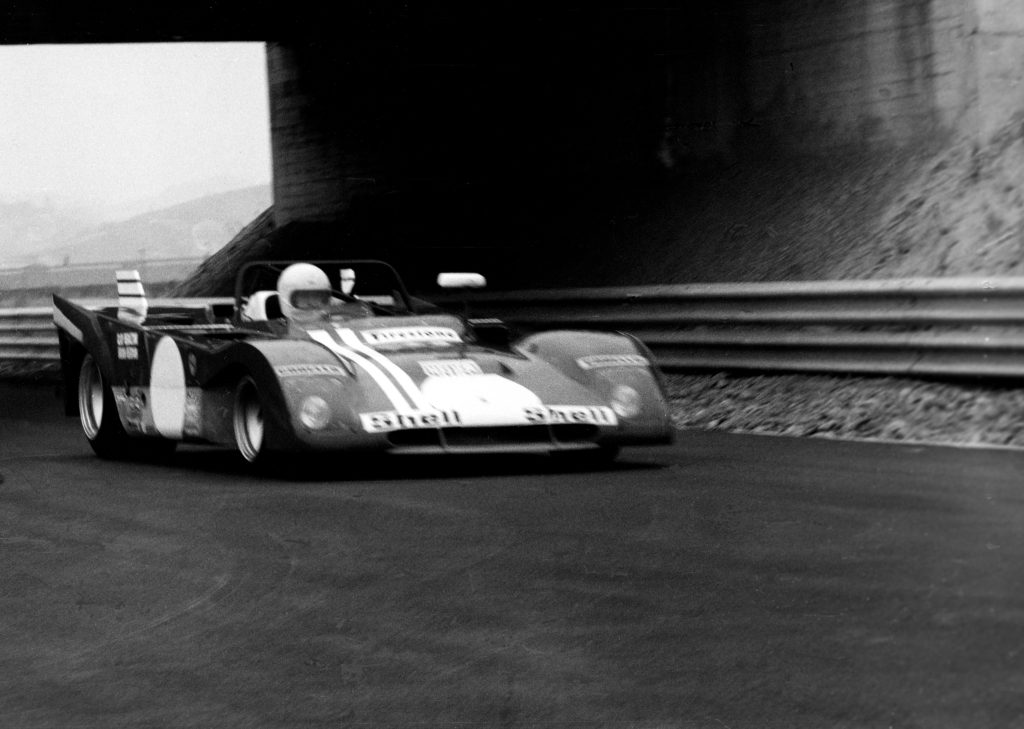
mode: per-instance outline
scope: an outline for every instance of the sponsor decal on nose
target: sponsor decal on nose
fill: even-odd
[[[412,343],[423,343],[450,344],[459,343],[461,339],[455,330],[445,327],[424,327],[399,327],[365,330],[361,332],[363,339],[372,346],[377,345]]]
[[[479,364],[473,360],[463,359],[461,360],[443,360],[423,361],[419,362],[420,367],[427,376],[434,377],[453,377],[484,374]]]
[[[432,410],[402,413],[395,411],[384,411],[365,413],[361,413],[360,417],[364,430],[369,433],[381,433],[405,429],[449,427],[457,427],[462,425],[460,414],[456,411],[450,410]]]
[[[281,365],[274,368],[276,374],[280,377],[307,376],[323,375],[328,376],[342,376],[348,373],[346,369],[338,365],[322,364],[295,364],[293,365]]]
[[[635,354],[602,354],[600,355],[591,355],[579,358],[576,361],[579,367],[586,370],[608,367],[620,367],[624,366],[631,367],[644,367],[650,364],[649,360],[645,357]]]
[[[614,425],[618,423],[617,417],[611,408],[603,406],[548,405],[525,408],[524,413],[528,422],[538,424],[575,424]]]

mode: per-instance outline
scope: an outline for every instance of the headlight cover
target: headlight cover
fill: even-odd
[[[620,384],[612,388],[610,403],[613,410],[619,417],[630,418],[637,416],[641,408],[641,398],[637,390],[628,385]]]
[[[299,420],[303,425],[311,430],[320,430],[326,427],[330,420],[331,415],[330,408],[327,402],[321,397],[314,395],[303,399],[299,415]]]

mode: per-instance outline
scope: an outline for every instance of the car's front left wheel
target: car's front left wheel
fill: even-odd
[[[233,417],[233,427],[236,445],[239,453],[246,462],[255,463],[266,459],[264,410],[261,395],[253,379],[249,376],[244,376],[235,389]]]

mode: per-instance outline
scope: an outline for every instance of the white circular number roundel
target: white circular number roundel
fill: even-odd
[[[159,340],[152,357],[150,377],[150,403],[155,427],[160,434],[166,438],[181,439],[183,430],[185,413],[186,392],[185,375],[181,354],[175,341],[169,337],[164,337]]]

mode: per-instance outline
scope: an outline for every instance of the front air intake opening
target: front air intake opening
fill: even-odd
[[[447,428],[442,430],[445,444],[452,447],[478,447],[515,445],[545,443],[551,443],[551,438],[546,425],[526,425],[524,426],[487,426],[481,427]]]
[[[588,424],[554,424],[550,426],[552,434],[555,440],[560,443],[569,443],[592,442],[596,439],[599,433],[599,429],[597,426]]]
[[[440,435],[438,429],[413,429],[411,430],[399,430],[388,433],[387,438],[391,445],[397,447],[408,447],[412,446],[421,447],[441,447]]]
[[[599,434],[598,426],[584,424],[540,424],[536,425],[459,427],[455,428],[428,428],[392,431],[386,435],[392,447],[434,447],[471,448],[504,447],[520,445],[544,445],[590,443],[595,441]]]

